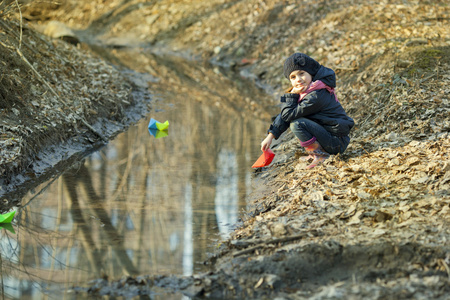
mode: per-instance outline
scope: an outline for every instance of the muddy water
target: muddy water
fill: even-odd
[[[154,274],[190,274],[204,271],[207,267],[203,263],[207,256],[238,222],[240,212],[246,205],[246,197],[252,190],[252,163],[260,156],[259,145],[268,123],[267,109],[261,104],[269,102],[264,93],[238,74],[227,74],[218,68],[187,61],[179,57],[157,56],[141,50],[112,50],[106,54],[111,61],[123,68],[138,87],[145,88],[151,93],[150,113],[140,122],[119,135],[99,152],[94,153],[63,173],[29,192],[24,198],[10,231],[2,229],[0,233],[2,289],[6,298],[17,299],[65,299],[77,297],[67,292],[71,287],[99,277],[120,278],[125,275]],[[152,135],[147,128],[150,118],[163,122],[168,120],[170,124],[168,131]]]

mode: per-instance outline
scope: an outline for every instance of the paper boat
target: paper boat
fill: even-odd
[[[168,131],[166,130],[159,130],[151,128],[149,128],[149,133],[156,138],[160,138],[168,136]]]
[[[167,130],[169,126],[169,121],[165,121],[164,123],[161,123],[152,118],[151,119],[148,126],[149,129],[154,129],[162,131]]]
[[[10,223],[12,220],[15,214],[15,211],[11,211],[13,212],[9,212],[5,214],[0,214],[0,223]]]
[[[258,168],[268,166],[273,160],[273,159],[275,156],[274,152],[272,150],[268,149],[269,150],[263,151],[263,153],[253,165],[252,168]]]
[[[1,223],[0,225],[0,229],[4,228],[5,229],[9,231],[14,234],[16,233],[11,223]]]

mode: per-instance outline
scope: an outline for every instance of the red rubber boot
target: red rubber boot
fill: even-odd
[[[312,163],[308,166],[305,168],[309,169],[313,168],[318,165],[322,163],[328,158],[329,158],[330,154],[325,151],[320,144],[316,141],[310,145],[305,147],[306,152],[311,156],[313,157],[313,159]]]

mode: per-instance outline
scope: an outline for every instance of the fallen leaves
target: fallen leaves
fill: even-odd
[[[279,181],[281,186],[276,193],[279,197],[275,206],[259,215],[256,223],[252,223],[251,228],[242,228],[244,235],[261,238],[275,234],[283,234],[285,229],[291,234],[309,229],[320,229],[323,234],[319,237],[312,237],[312,240],[333,238],[344,243],[356,243],[379,239],[389,239],[398,243],[413,238],[416,242],[429,243],[445,246],[449,241],[445,236],[449,231],[448,225],[450,220],[450,197],[448,193],[450,181],[450,158],[447,152],[450,146],[450,140],[446,134],[439,139],[424,141],[413,141],[400,147],[384,148],[360,156],[349,158],[343,163],[339,157],[333,157],[320,166],[312,170],[304,170],[305,164],[295,156],[289,158],[293,171],[284,176],[270,177],[277,170],[267,171],[267,177],[274,184]],[[281,217],[283,222],[276,231],[273,224],[270,230],[262,230],[259,225],[268,220],[274,224],[280,224]],[[289,147],[279,151],[293,151]]]

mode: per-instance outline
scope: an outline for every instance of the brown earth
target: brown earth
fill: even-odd
[[[152,51],[181,53],[195,59],[204,59],[238,70],[266,88],[276,99],[287,83],[282,74],[282,61],[294,51],[305,52],[338,72],[338,97],[356,123],[349,148],[344,155],[332,157],[322,166],[307,171],[299,158],[304,152],[289,131],[272,147],[277,155],[272,165],[255,173],[255,181],[263,183],[257,193],[251,197],[252,207],[243,217],[242,224],[206,263],[211,264],[211,272],[182,278],[144,276],[107,281],[100,279],[87,288],[75,289],[82,293],[133,296],[160,287],[177,290],[194,297],[268,299],[441,299],[447,299],[450,292],[450,207],[449,110],[450,56],[449,7],[446,1],[289,1],[259,0],[237,1],[67,1],[59,5],[30,2],[22,8],[22,23],[12,2],[5,10],[0,3],[1,91],[2,153],[1,160],[2,188],[14,180],[14,175],[29,176],[38,154],[59,141],[88,138],[90,148],[103,142],[100,136],[109,137],[115,133],[106,131],[105,120],[118,123],[117,128],[127,127],[127,107],[134,107],[131,88],[116,70],[81,46],[85,43],[116,47],[126,45],[149,45]],[[50,20],[64,23],[82,43],[78,48],[37,34],[33,28],[42,32]]]

